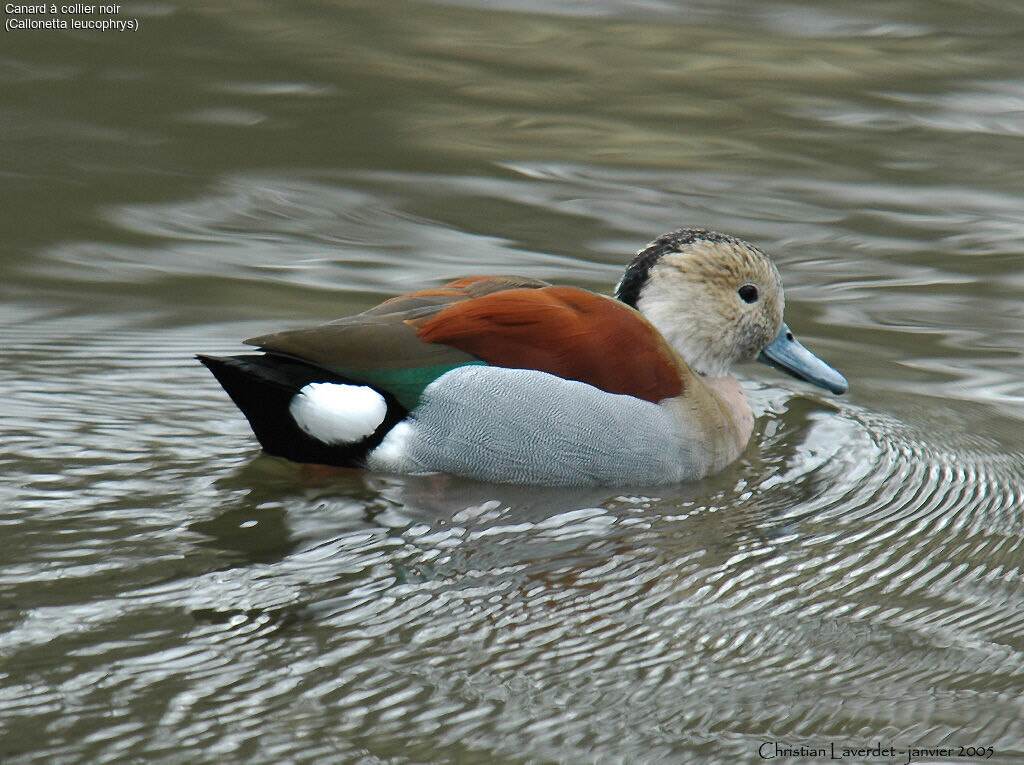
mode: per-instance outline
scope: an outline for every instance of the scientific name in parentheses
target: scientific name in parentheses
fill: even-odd
[[[5,20],[5,31],[29,29],[76,29],[106,31],[136,31],[140,28],[137,19],[122,19],[110,18],[94,19],[88,18],[84,19],[74,18],[66,19],[55,16],[48,19],[30,19],[10,17]],[[50,5],[51,13],[75,14],[80,13],[89,14],[98,12],[103,14],[120,12],[120,5],[77,5]],[[9,13],[46,13],[46,5],[22,6],[8,3],[4,10]]]

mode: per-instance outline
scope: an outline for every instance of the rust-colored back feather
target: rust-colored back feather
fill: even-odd
[[[450,303],[434,315],[407,319],[421,341],[451,346],[496,366],[539,370],[589,384],[612,393],[624,394],[654,402],[682,394],[684,385],[676,355],[653,326],[636,311],[615,300],[575,288],[531,285],[488,293]],[[462,283],[458,287],[472,289],[473,284]]]

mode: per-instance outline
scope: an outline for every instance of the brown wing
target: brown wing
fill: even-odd
[[[646,318],[621,302],[576,288],[549,286],[507,289],[448,303],[438,312],[405,320],[417,329],[417,338],[428,343],[457,349],[499,367],[535,369],[593,385],[604,390],[656,402],[681,394],[685,386],[678,356]]]
[[[537,289],[550,286],[547,282],[513,276],[475,276],[456,280],[438,288],[423,290],[392,298],[364,312],[313,327],[286,331],[250,338],[244,342],[269,351],[285,354],[333,369],[356,370],[364,369],[393,370],[415,367],[434,367],[453,366],[479,361],[474,356],[453,346],[424,342],[409,322],[435,315],[450,305],[509,289]]]
[[[443,369],[481,361],[501,367],[533,369],[584,382],[613,393],[620,393],[655,402],[683,393],[687,370],[655,328],[637,312],[618,301],[575,288],[552,286],[542,281],[509,276],[487,277],[467,277],[439,287],[392,298],[365,312],[311,328],[286,331],[249,339],[246,343],[301,359],[360,378],[390,381],[410,370],[421,369],[416,385],[425,384]]]
[[[521,288],[535,289],[552,286],[548,283],[540,280],[515,276],[471,276],[452,281],[438,288],[422,290],[391,298],[357,316],[371,316],[409,311],[420,311],[424,308],[433,307],[442,307],[453,302],[482,296],[505,290]]]

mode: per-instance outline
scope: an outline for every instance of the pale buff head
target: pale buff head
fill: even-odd
[[[731,236],[699,229],[684,229],[659,237],[633,259],[617,289],[616,297],[639,310],[662,334],[695,372],[710,377],[726,376],[733,364],[753,360],[778,334],[783,322],[784,296],[779,272],[767,256],[755,247]]]

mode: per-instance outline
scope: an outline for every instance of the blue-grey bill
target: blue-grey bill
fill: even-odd
[[[759,355],[758,360],[797,378],[813,384],[837,394],[845,393],[850,387],[846,378],[836,370],[813,354],[797,340],[784,322],[778,335]]]

